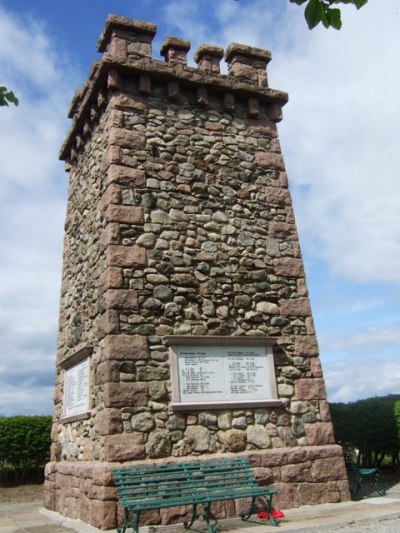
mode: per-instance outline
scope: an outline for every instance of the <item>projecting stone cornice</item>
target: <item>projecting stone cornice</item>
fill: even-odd
[[[101,112],[101,108],[106,105],[109,91],[117,90],[123,79],[139,79],[147,76],[151,82],[163,83],[176,82],[182,88],[193,90],[200,88],[215,94],[229,94],[238,99],[246,99],[253,98],[257,100],[260,106],[273,107],[270,112],[277,123],[281,118],[281,107],[288,102],[288,93],[266,87],[259,87],[253,82],[228,75],[215,74],[189,66],[177,66],[157,60],[140,59],[135,62],[129,61],[118,61],[111,60],[105,56],[92,67],[89,80],[75,95],[70,107],[69,115],[73,122],[60,152],[60,160],[69,160],[69,151],[77,142],[77,137],[85,137],[91,129],[91,125]],[[116,81],[117,76],[121,78]]]

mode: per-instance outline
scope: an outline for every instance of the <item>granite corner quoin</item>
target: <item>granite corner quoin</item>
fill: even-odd
[[[160,50],[166,61],[152,59],[152,41],[157,28],[150,23],[110,15],[97,46],[103,57],[95,62],[82,89],[75,94],[69,112],[73,124],[60,153],[69,175],[52,437],[51,462],[46,466],[45,507],[72,518],[78,518],[104,530],[116,527],[119,516],[111,473],[113,467],[125,463],[200,460],[235,453],[251,458],[260,481],[278,488],[276,504],[282,508],[350,499],[341,449],[334,441],[294,217],[276,123],[281,119],[287,93],[269,88],[266,73],[270,52],[234,43],[226,49],[202,44],[195,54],[196,68],[186,65],[190,41],[168,37]],[[165,337],[174,336],[273,337],[276,387],[281,404],[273,407],[208,409],[182,412],[172,410],[169,357]],[[87,410],[77,416],[66,416],[64,383],[67,370],[88,360]],[[147,523],[168,523],[174,516],[165,510],[147,515]],[[216,514],[221,517],[237,513],[232,504],[220,505]],[[220,74],[220,60],[226,59],[229,74]]]

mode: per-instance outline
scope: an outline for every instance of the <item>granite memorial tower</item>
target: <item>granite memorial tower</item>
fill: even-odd
[[[278,490],[277,505],[283,507],[347,500],[349,495],[341,448],[334,441],[299,244],[277,128],[288,95],[268,86],[266,68],[271,57],[268,51],[232,43],[226,49],[202,44],[194,55],[196,67],[186,65],[190,42],[168,36],[160,49],[165,61],[152,58],[152,41],[157,28],[150,23],[110,15],[97,46],[103,57],[94,64],[84,85],[75,95],[70,108],[71,128],[61,152],[69,177],[52,436],[51,461],[46,468],[45,507],[104,529],[116,527],[118,515],[111,471],[114,466],[125,463],[205,460],[216,456],[238,454],[251,458],[259,482],[273,485]],[[168,523],[186,509],[165,510],[144,516],[147,523]],[[233,515],[238,511],[230,501],[214,511],[220,516]],[[223,57],[229,74],[219,72]]]

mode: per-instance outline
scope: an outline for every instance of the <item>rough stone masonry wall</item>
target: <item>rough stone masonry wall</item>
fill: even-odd
[[[340,449],[334,441],[288,185],[275,122],[276,108],[260,104],[252,97],[211,89],[200,91],[183,74],[199,72],[186,66],[187,42],[170,39],[165,54],[176,78],[161,78],[166,66],[150,58],[148,33],[122,34],[134,56],[126,55],[124,62],[153,65],[149,75],[118,70],[115,55],[121,55],[123,38],[113,36],[104,56],[115,54],[105,76],[107,87],[99,85],[101,67],[95,66],[80,98],[75,100],[75,122],[86,113],[88,117],[69,154],[70,185],[65,244],[58,361],[91,346],[90,418],[62,422],[63,368],[57,367],[52,457],[46,472],[46,507],[105,529],[115,527],[116,507],[110,470],[116,463],[138,461],[198,460],[228,453],[244,454],[252,458],[259,480],[279,488],[278,504],[284,507],[348,499],[348,488]],[[278,340],[273,355],[281,407],[174,412],[170,408],[169,362],[164,335],[274,336]],[[153,512],[144,521],[167,523],[187,510]],[[218,516],[237,514],[241,506],[229,503],[214,510]],[[208,47],[213,52],[206,72],[224,80],[215,67],[218,49]],[[84,98],[91,89],[95,97],[90,106]],[[244,74],[239,68],[231,76]]]
[[[115,332],[103,338],[103,367],[107,381],[98,399],[105,407],[122,409],[123,432],[105,438],[105,460],[122,460],[179,456],[224,451],[332,443],[331,429],[307,295],[291,204],[274,124],[264,115],[256,121],[249,120],[243,106],[237,104],[234,115],[223,110],[220,99],[210,100],[208,111],[197,110],[190,97],[182,94],[179,105],[168,102],[164,87],[155,86],[139,111],[125,107],[112,113],[121,125],[120,136],[133,139],[131,148],[144,147],[136,169],[144,171],[145,180],[140,188],[112,187],[120,195],[121,203],[111,205],[107,211],[113,215],[103,233],[109,235],[109,256],[119,253],[112,273],[122,276],[112,296],[124,299],[124,309],[116,309],[111,313]],[[168,352],[161,337],[171,335],[277,335],[280,347],[275,355],[279,397],[285,402],[282,408],[182,414],[173,414],[169,408],[169,396],[166,384],[169,378]],[[121,259],[121,254],[135,251],[147,260],[128,269],[130,257]],[[127,224],[130,213],[137,218],[136,223]],[[121,347],[130,354],[121,354]],[[129,309],[125,303],[129,295]]]
[[[83,347],[98,345],[96,326],[96,320],[103,310],[99,282],[101,273],[104,269],[105,262],[100,244],[100,239],[104,224],[104,218],[101,213],[100,202],[105,186],[99,178],[99,168],[106,145],[106,135],[108,112],[106,112],[85,146],[82,155],[70,171],[67,211],[65,224],[64,255],[60,304],[60,312],[55,392],[54,399],[54,416],[53,433],[59,431],[60,435],[54,434],[52,455],[57,458],[84,458],[88,451],[83,449],[78,435],[83,436],[87,431],[88,423],[79,423],[74,426],[58,426],[58,420],[62,417],[63,399],[63,369],[60,365],[69,355]],[[92,375],[95,367],[95,358],[93,358]],[[90,402],[95,403],[94,396]]]

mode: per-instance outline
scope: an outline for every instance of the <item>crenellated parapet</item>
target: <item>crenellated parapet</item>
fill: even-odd
[[[98,42],[98,51],[103,53],[102,58],[94,63],[90,70],[88,79],[80,90],[75,93],[70,107],[68,116],[74,120],[72,126],[60,153],[60,158],[71,164],[75,160],[80,149],[88,137],[112,94],[123,89],[126,83],[133,80],[137,82],[140,94],[151,95],[153,81],[164,84],[167,97],[172,101],[179,101],[182,89],[194,91],[199,107],[210,107],[210,95],[217,95],[223,99],[225,108],[230,111],[234,110],[237,102],[245,102],[250,117],[257,118],[262,107],[272,122],[279,122],[282,118],[282,107],[288,100],[287,93],[269,88],[266,67],[271,58],[269,51],[235,43],[231,43],[225,51],[219,47],[207,44],[200,45],[194,56],[197,67],[187,66],[187,55],[190,49],[190,41],[173,37],[167,37],[162,44],[160,53],[166,61],[158,60],[152,57],[152,42],[156,32],[156,25],[147,22],[111,15],[107,20],[102,34]],[[221,74],[220,62],[224,58],[227,65],[228,75]]]

